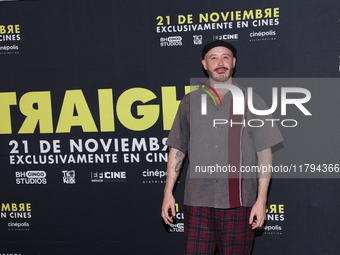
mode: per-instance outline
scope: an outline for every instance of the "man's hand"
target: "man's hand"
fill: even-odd
[[[251,225],[252,229],[261,228],[263,225],[265,221],[266,217],[266,204],[263,202],[257,201],[252,208],[249,219],[249,225]]]
[[[164,220],[165,223],[169,225],[173,221],[171,217],[175,217],[176,212],[175,211],[175,200],[173,194],[173,190],[179,173],[185,156],[186,155],[179,150],[172,147],[170,149],[167,166],[167,171],[166,184],[164,190],[164,196],[161,211],[161,215]],[[170,211],[170,216],[169,213],[169,209]]]
[[[258,182],[259,182],[258,189],[258,196],[256,201],[252,208],[249,219],[249,223],[252,227],[252,229],[261,228],[263,227],[264,222],[266,218],[266,205],[268,189],[270,181],[271,173],[270,171],[266,172],[262,172],[262,166],[266,166],[266,169],[269,169],[272,164],[272,153],[271,148],[267,148],[257,153],[258,159],[258,166],[261,171]]]
[[[175,200],[173,195],[171,194],[165,194],[163,200],[161,211],[161,215],[165,223],[169,225],[169,224],[173,222],[173,220],[170,216],[175,217]]]

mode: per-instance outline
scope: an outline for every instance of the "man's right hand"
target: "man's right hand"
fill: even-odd
[[[175,209],[175,200],[173,195],[171,194],[164,194],[164,196],[161,211],[161,215],[165,223],[169,225],[169,224],[173,222],[172,216],[173,217],[175,217],[176,214]]]
[[[186,155],[179,150],[175,148],[171,147],[170,149],[167,166],[167,171],[166,184],[164,190],[164,194],[163,201],[161,209],[161,215],[165,223],[169,225],[169,224],[173,222],[172,216],[174,218],[176,214],[175,209],[175,200],[173,194],[173,190],[176,183],[176,181],[184,159]]]

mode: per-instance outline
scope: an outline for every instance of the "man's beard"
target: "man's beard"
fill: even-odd
[[[233,69],[231,69],[230,72],[230,76],[220,77],[215,77],[213,72],[210,72],[208,69],[207,72],[208,74],[210,79],[217,82],[226,82],[230,79],[232,79]],[[225,70],[230,70],[226,68],[225,68]]]

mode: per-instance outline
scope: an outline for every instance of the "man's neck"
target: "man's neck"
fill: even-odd
[[[209,78],[210,86],[212,86],[214,88],[221,98],[223,98],[223,96],[227,94],[229,90],[228,88],[217,88],[219,87],[215,85],[222,84],[233,84],[232,78],[229,78],[228,80],[224,82],[220,82],[210,79]]]

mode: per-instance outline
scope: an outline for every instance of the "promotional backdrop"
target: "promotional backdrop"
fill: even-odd
[[[340,205],[339,144],[340,140],[338,110],[340,60],[339,41],[340,6],[338,1],[221,1],[98,1],[28,1],[0,2],[0,228],[0,254],[28,255],[33,254],[159,254],[166,255],[183,253],[183,196],[185,173],[184,168],[175,189],[176,205],[176,222],[169,227],[163,223],[160,214],[166,172],[167,150],[165,143],[181,98],[190,91],[192,78],[203,78],[201,51],[203,45],[218,39],[229,41],[238,49],[238,56],[235,77],[242,85],[250,86],[271,106],[273,102],[278,102],[273,115],[284,137],[284,142],[273,148],[275,169],[269,195],[266,228],[256,238],[253,254],[338,254],[340,249],[338,238]],[[296,105],[287,99],[301,100]]]

